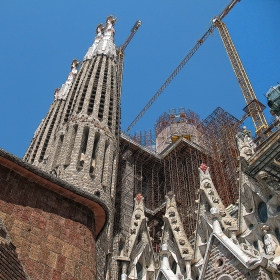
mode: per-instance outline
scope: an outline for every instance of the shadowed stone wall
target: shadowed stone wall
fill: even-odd
[[[41,186],[40,184],[29,181],[24,177],[7,168],[0,165],[0,216],[15,247],[18,257],[30,278],[39,280],[46,279],[96,279],[95,227],[94,213],[86,207],[78,203],[64,197]]]

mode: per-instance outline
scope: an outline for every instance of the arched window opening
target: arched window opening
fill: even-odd
[[[61,150],[64,138],[64,135],[60,135],[58,140],[58,144],[57,145],[55,154],[53,162],[53,168],[57,167],[57,164],[58,160]]]
[[[96,157],[98,145],[100,137],[100,134],[96,133],[95,136],[93,147],[91,159],[90,168],[90,174],[93,174],[94,171],[96,166]]]
[[[64,165],[66,165],[66,166],[70,164],[71,160],[72,153],[74,146],[77,133],[78,127],[78,125],[74,125],[76,126],[73,126],[72,133],[71,131],[70,141],[68,149],[66,156]]]
[[[94,80],[93,84],[90,98],[87,112],[89,116],[90,115],[93,113],[94,104],[97,90],[98,84],[99,79],[100,75],[102,61],[102,57],[99,57],[99,60],[97,70],[95,74]]]
[[[125,242],[123,238],[121,238],[119,244],[119,257],[121,255],[123,250],[125,246]]]
[[[43,145],[39,159],[39,162],[43,161],[45,154],[45,153],[47,149],[50,138],[52,134],[54,125],[57,118],[58,112],[60,107],[58,106],[53,116],[52,115],[52,120],[50,126],[46,135],[46,137]]]
[[[112,125],[113,112],[114,98],[114,87],[115,89],[114,83],[115,79],[114,78],[114,69],[112,65],[111,70],[111,76],[110,93],[109,110],[108,121],[108,125],[111,131]]]
[[[103,159],[102,169],[101,173],[102,171],[101,177],[101,181],[103,185],[105,184],[104,175],[104,170],[106,167],[106,163],[108,160],[108,151],[109,143],[110,142],[106,141],[104,150]]]
[[[70,95],[69,104],[68,102],[67,110],[64,119],[65,124],[67,122],[68,122],[69,117],[72,110],[71,110],[73,106],[74,102],[74,101],[78,87],[79,83],[80,83],[82,74],[86,72],[84,71],[87,71],[87,68],[81,68],[81,70],[79,70],[77,75],[76,78],[75,85],[74,83],[73,89]]]
[[[84,86],[80,95],[80,97],[77,113],[81,112],[81,110],[82,110],[87,91],[91,77],[92,77],[92,73],[94,69],[95,64],[95,60],[94,62],[92,62],[89,70],[87,76]]]
[[[82,168],[84,165],[85,158],[87,146],[88,140],[89,131],[89,127],[84,127],[82,140],[81,144],[79,157],[78,168]]]
[[[143,273],[143,269],[142,265],[138,262],[137,261],[136,268],[137,274],[137,278],[138,280],[142,280]]]
[[[98,116],[99,120],[102,121],[103,117],[105,102],[107,87],[107,81],[108,69],[108,65],[109,61],[107,59],[104,72],[102,87],[101,92],[101,94],[99,107]]]
[[[114,152],[113,159],[111,165],[111,176],[110,187],[109,185],[110,189],[110,193],[113,193],[114,191],[114,184],[115,184],[114,180],[115,176],[114,171],[114,167],[116,163],[115,164],[116,159],[116,155]]]
[[[267,206],[265,202],[260,202],[258,206],[258,215],[261,221],[261,222],[265,223],[267,221],[268,217],[267,210]]]
[[[45,132],[47,126],[50,120],[50,118],[52,114],[54,109],[52,108],[46,120],[45,122],[44,120],[44,124],[43,126],[39,132],[39,137],[34,150],[32,156],[31,160],[31,164],[33,164],[35,160],[37,153],[38,150],[42,140],[42,138]]]

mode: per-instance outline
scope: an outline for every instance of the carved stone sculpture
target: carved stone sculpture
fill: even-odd
[[[278,245],[279,245],[276,239],[273,235],[268,233],[269,230],[270,232],[270,227],[266,225],[265,224],[262,228],[263,232],[265,233],[264,240],[265,250],[267,255],[273,255],[275,254],[275,250]]]

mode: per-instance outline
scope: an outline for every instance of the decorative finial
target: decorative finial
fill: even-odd
[[[106,26],[107,28],[108,24],[116,25],[115,24],[117,20],[117,16],[115,19],[113,15],[109,15],[106,20]]]
[[[268,233],[266,232],[270,231],[270,227],[267,225],[263,225],[261,229],[263,229],[261,230],[265,232],[263,233]]]
[[[136,198],[137,202],[139,203],[143,198],[142,194],[140,193],[138,193],[135,198]]]
[[[199,168],[205,173],[208,167],[205,163],[202,163]]]
[[[79,63],[77,59],[73,59],[72,64],[71,62],[71,67],[72,71],[78,70],[77,69],[77,68],[79,65]]]
[[[104,29],[104,28],[102,23],[99,23],[96,28],[96,32],[97,36],[101,36]]]

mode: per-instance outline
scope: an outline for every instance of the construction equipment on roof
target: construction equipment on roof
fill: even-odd
[[[235,74],[239,84],[247,105],[244,110],[247,114],[251,116],[258,135],[261,135],[268,127],[265,117],[262,111],[266,107],[258,101],[252,87],[241,61],[235,48],[226,26],[222,21],[222,20],[229,12],[235,5],[236,3],[242,0],[232,0],[223,11],[220,15],[215,17],[210,27],[202,37],[198,41],[188,54],[172,73],[156,93],[132,122],[127,129],[127,132],[131,130],[131,129],[139,120],[159,96],[194,54],[209,36],[209,35],[213,33],[216,26],[218,29],[221,37],[230,60]]]
[[[155,139],[156,147],[152,146],[150,140],[151,132],[147,131],[130,136],[122,133],[120,139],[119,175],[117,184],[116,205],[116,218],[114,226],[115,234],[122,234],[129,230],[131,216],[133,212],[133,197],[140,192],[145,197],[145,211],[148,215],[148,224],[154,247],[160,244],[160,231],[163,224],[162,217],[164,209],[165,195],[171,190],[176,196],[176,202],[185,232],[190,240],[194,237],[194,232],[196,228],[196,211],[198,206],[196,202],[199,196],[199,167],[202,162],[211,167],[210,172],[221,199],[225,206],[234,205],[238,197],[239,186],[237,180],[239,173],[235,172],[238,165],[238,150],[236,144],[236,135],[240,125],[237,119],[221,108],[217,108],[213,113],[203,120],[195,112],[182,108],[172,109],[160,116],[155,125]],[[177,136],[179,141],[170,146]]]

